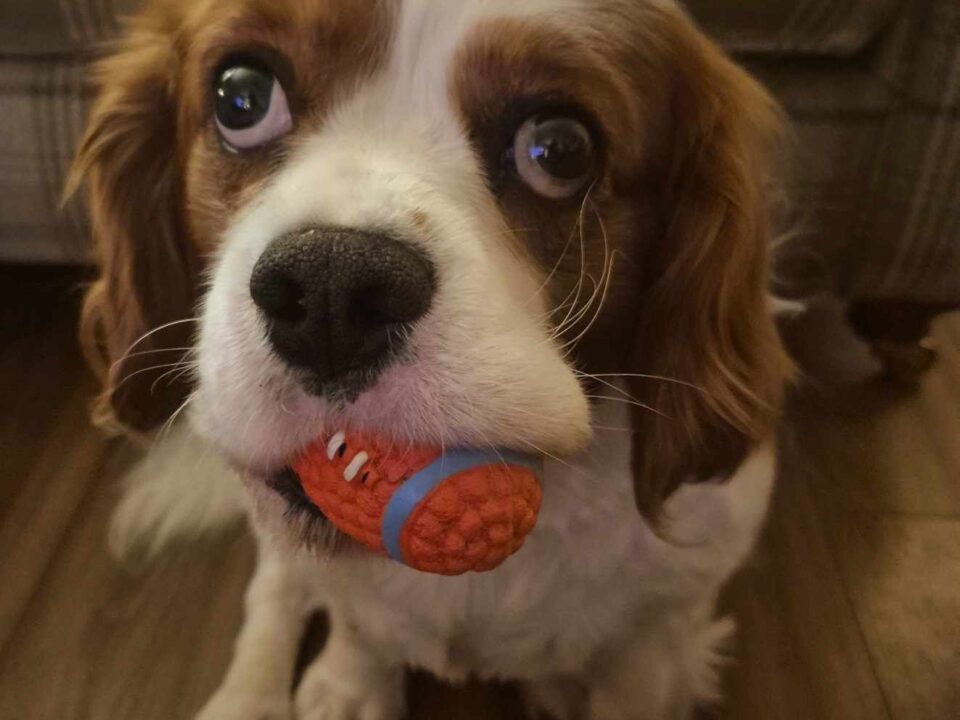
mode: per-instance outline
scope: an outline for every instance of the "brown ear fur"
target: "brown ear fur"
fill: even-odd
[[[650,274],[635,353],[636,372],[670,378],[680,382],[655,382],[637,379],[630,385],[631,394],[658,412],[635,409],[634,471],[638,509],[655,520],[664,499],[683,482],[728,476],[742,461],[752,444],[771,438],[789,366],[775,330],[769,300],[768,265],[771,240],[766,191],[768,158],[782,121],[777,106],[762,88],[697,31],[685,17],[670,17],[666,27],[675,56],[669,66],[675,68],[673,107],[675,142],[663,199],[666,239],[649,261]]]
[[[187,383],[160,377],[185,357],[181,348],[187,347],[193,331],[191,322],[180,322],[192,317],[196,295],[198,264],[183,227],[181,176],[176,143],[177,107],[174,101],[177,70],[171,32],[164,32],[159,18],[144,17],[137,21],[121,49],[97,67],[98,93],[66,193],[73,193],[85,178],[92,233],[100,275],[86,295],[80,334],[85,351],[105,386],[94,410],[100,423],[140,431],[155,427],[174,411],[186,393]]]

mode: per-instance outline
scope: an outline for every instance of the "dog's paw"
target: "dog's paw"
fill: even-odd
[[[732,662],[731,650],[736,633],[736,622],[729,617],[707,624],[693,639],[691,678],[692,692],[697,701],[705,707],[716,706],[722,699],[722,676],[724,671]]]
[[[401,671],[386,671],[374,672],[363,677],[353,676],[348,678],[336,675],[336,669],[321,661],[313,665],[307,672],[296,694],[295,706],[297,720],[400,720],[404,713],[404,702]]]
[[[257,697],[241,690],[233,691],[225,688],[212,697],[196,717],[196,720],[292,720],[292,709],[291,704],[288,700]]]

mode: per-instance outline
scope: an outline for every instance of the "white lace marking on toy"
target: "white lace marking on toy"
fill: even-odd
[[[368,454],[364,451],[360,451],[351,461],[344,471],[344,479],[348,482],[352,482],[356,477],[369,458]]]
[[[341,431],[335,434],[330,440],[327,447],[327,452],[328,460],[332,461],[334,458],[345,444],[345,433]]]

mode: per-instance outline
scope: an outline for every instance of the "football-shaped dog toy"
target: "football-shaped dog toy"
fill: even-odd
[[[452,450],[443,452],[436,448],[390,445],[356,434],[341,432],[316,442],[291,465],[308,497],[340,531],[372,550],[419,570],[446,575],[492,570],[519,549],[535,524],[541,500],[537,461],[532,457],[509,451]]]

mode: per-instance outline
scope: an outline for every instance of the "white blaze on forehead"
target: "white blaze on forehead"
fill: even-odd
[[[589,6],[589,0],[476,0],[465,2],[445,0],[403,0],[396,28],[391,58],[386,71],[396,92],[421,111],[448,106],[447,83],[455,55],[472,29],[484,21],[502,18],[536,17],[563,18],[564,14]]]
[[[501,19],[528,19],[548,27],[568,28],[575,32],[584,28],[584,21],[597,8],[619,9],[624,14],[632,14],[642,8],[677,8],[676,0],[401,0],[394,24],[389,59],[382,72],[382,81],[392,96],[399,112],[414,112],[423,117],[452,112],[449,82],[456,54],[474,29],[486,22]],[[614,33],[623,28],[609,28]]]

